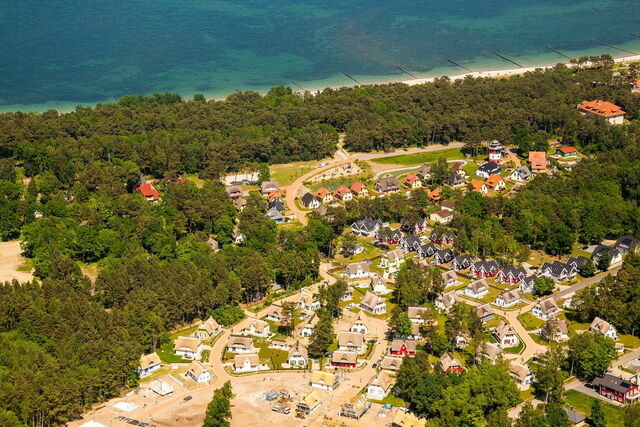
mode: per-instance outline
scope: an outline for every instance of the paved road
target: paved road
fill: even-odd
[[[295,202],[296,196],[302,196],[298,194],[301,190],[305,181],[318,174],[333,168],[355,162],[355,158],[351,157],[337,162],[334,162],[325,167],[312,170],[303,175],[287,186],[282,188],[286,190],[285,202],[289,211],[297,218],[302,225],[307,225],[308,222],[306,218],[306,213],[309,211],[304,211],[298,208]]]
[[[286,191],[285,202],[289,211],[297,218],[302,225],[307,225],[308,222],[306,218],[307,211],[302,210],[298,208],[295,202],[296,197],[302,196],[301,191],[304,185],[303,183],[316,175],[333,168],[355,162],[355,160],[368,160],[393,156],[396,155],[409,154],[438,151],[454,148],[459,148],[465,145],[459,142],[453,142],[447,145],[436,144],[421,148],[415,147],[404,150],[400,149],[390,153],[349,153],[341,148],[334,154],[334,159],[342,158],[344,160],[335,161],[324,167],[312,170],[298,178],[294,182],[287,186],[282,187]]]
[[[563,298],[571,296],[576,292],[600,281],[608,275],[616,275],[620,268],[621,267],[616,267],[606,272],[602,272],[590,278],[584,280],[552,295],[556,298]]]

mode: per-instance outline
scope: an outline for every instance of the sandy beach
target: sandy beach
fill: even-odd
[[[456,74],[445,74],[438,76],[420,78],[402,79],[404,78],[391,79],[375,83],[367,82],[363,83],[363,86],[376,84],[403,83],[409,85],[417,85],[434,82],[437,78],[447,77],[452,80],[461,80],[468,77],[476,78],[487,77],[505,77],[523,74],[540,69],[546,70],[552,68],[558,64],[561,63],[569,67],[577,66],[568,62],[559,62],[554,63],[527,67],[523,67],[504,69],[497,69],[471,72]],[[308,92],[312,94],[316,94],[327,88],[337,89],[343,87],[356,87],[360,85],[354,83],[353,85],[331,86],[320,88],[312,88],[305,92],[301,90],[295,92],[301,94]],[[614,63],[623,63],[636,62],[640,61],[640,55],[629,55],[616,58],[614,58]]]

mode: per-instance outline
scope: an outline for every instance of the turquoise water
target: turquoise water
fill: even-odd
[[[219,98],[238,90],[264,90],[278,84],[292,85],[292,79],[307,88],[353,84],[342,72],[349,73],[362,82],[377,82],[401,77],[401,72],[393,64],[399,64],[420,77],[462,72],[446,60],[451,57],[473,69],[514,68],[511,64],[496,57],[493,53],[498,51],[526,65],[548,64],[566,60],[543,47],[547,44],[572,55],[609,53],[619,57],[625,53],[591,43],[592,38],[640,51],[640,40],[629,33],[640,33],[640,6],[633,0],[481,0],[426,0],[410,2],[393,0],[353,0],[346,2],[322,0],[252,0],[236,1],[214,0],[64,0],[21,0],[0,3],[0,110],[38,110],[55,106],[57,101],[66,106],[112,101],[114,96],[170,91],[187,96],[197,93]]]

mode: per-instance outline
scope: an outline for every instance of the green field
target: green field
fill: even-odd
[[[520,315],[519,314],[518,319],[523,326],[524,326],[527,331],[532,330],[540,328],[543,325],[544,321],[534,316],[529,313],[524,313]]]
[[[566,406],[571,407],[576,411],[588,416],[590,414],[592,402],[596,399],[594,397],[581,393],[575,390],[569,390],[566,395]],[[608,427],[613,426],[623,426],[622,417],[622,412],[621,408],[605,402],[603,400],[602,405],[605,416],[605,420]]]
[[[443,157],[447,159],[464,159],[465,157],[460,148],[452,148],[443,150],[411,154],[393,156],[376,159],[373,159],[372,162],[383,164],[412,165],[419,165],[423,163],[427,163],[434,162],[440,158]]]
[[[270,165],[270,179],[277,181],[281,186],[290,184],[297,179],[297,178],[310,171],[318,168],[318,164],[322,161],[313,160],[315,161],[300,162],[296,162],[285,164]]]

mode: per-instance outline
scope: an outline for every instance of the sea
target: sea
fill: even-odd
[[[640,52],[640,22],[639,0],[184,0],[5,0],[0,3],[0,111],[41,111],[52,108],[69,110],[77,106],[113,101],[126,94],[148,94],[158,92],[176,92],[187,98],[198,92],[209,98],[222,99],[233,92],[251,90],[264,93],[273,86],[286,85],[296,90],[355,85],[354,79],[362,83],[375,83],[412,78],[403,69],[419,78],[460,73],[465,70],[449,62],[449,58],[474,71],[515,68],[513,64],[495,55],[496,51],[524,66],[547,65],[568,60],[545,46],[550,46],[571,57],[609,53],[615,57],[630,54],[591,41],[602,41],[633,52]]]

